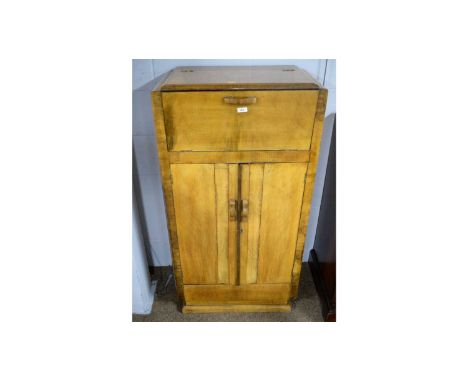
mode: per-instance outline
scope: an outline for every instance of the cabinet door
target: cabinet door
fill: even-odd
[[[237,223],[235,218],[230,220],[229,215],[229,199],[237,200],[238,181],[237,170],[237,165],[217,164],[172,164],[171,168],[172,182],[179,251],[184,284],[233,284],[235,280],[235,267]]]
[[[305,176],[307,168],[307,163],[268,163],[264,164],[241,165],[241,200],[240,247],[240,284],[283,283],[290,283],[294,259],[303,196]]]

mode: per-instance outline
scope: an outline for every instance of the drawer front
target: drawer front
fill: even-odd
[[[318,91],[308,90],[296,90],[292,91],[216,91],[170,92],[163,93],[163,104],[168,146],[168,151],[227,151],[250,150],[309,150],[313,127],[318,95]]]

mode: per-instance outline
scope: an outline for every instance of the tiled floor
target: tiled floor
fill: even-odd
[[[199,321],[209,322],[301,322],[299,321],[319,322],[323,321],[321,314],[320,301],[315,288],[308,265],[305,262],[302,269],[298,299],[293,305],[293,310],[289,313],[227,313],[205,314],[183,314],[177,310],[175,287],[173,280],[169,283],[166,294],[161,296],[156,296],[152,311],[149,315],[133,315],[133,322],[201,322]]]

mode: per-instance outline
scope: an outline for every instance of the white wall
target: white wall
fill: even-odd
[[[306,70],[329,89],[329,94],[318,168],[309,224],[303,260],[307,260],[309,251],[312,247],[316,228],[331,136],[331,130],[335,113],[336,81],[335,75],[336,67],[336,60],[278,60],[173,60],[148,60],[133,60],[133,141],[134,163],[134,180],[137,184],[136,192],[142,203],[142,228],[145,237],[147,232],[148,247],[151,253],[152,266],[171,265],[170,249],[165,214],[164,205],[154,133],[151,105],[150,94],[155,82],[155,78],[177,66],[236,65],[296,65]]]
[[[132,312],[139,314],[150,314],[153,302],[155,289],[155,285],[151,285],[142,234],[139,214],[134,192],[133,191],[132,210]]]

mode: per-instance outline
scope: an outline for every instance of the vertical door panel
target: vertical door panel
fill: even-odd
[[[228,235],[228,245],[229,267],[229,284],[234,285],[238,284],[238,278],[237,274],[238,270],[238,236],[237,215],[229,218]],[[238,199],[239,166],[236,164],[228,164],[228,185],[229,201],[237,201]]]
[[[246,278],[248,267],[248,245],[249,237],[248,226],[249,222],[248,217],[248,204],[250,195],[249,191],[250,181],[250,171],[251,165],[240,165],[239,171],[241,172],[240,183],[240,187],[241,193],[239,207],[239,217],[240,221],[239,240],[240,249],[239,254],[239,267],[240,265],[239,275],[240,279],[238,284],[246,284]]]
[[[258,247],[258,255],[256,255],[254,241],[252,245],[252,262],[254,257],[258,256],[257,283],[290,283],[294,259],[295,249],[304,188],[304,179],[307,167],[307,163],[281,163],[279,164],[265,164],[262,171],[255,169],[257,175],[249,177],[251,182],[258,183],[258,180],[253,180],[263,175],[262,184],[262,194],[261,203],[258,199],[259,183],[254,187],[250,197],[252,202],[250,206],[255,212],[260,211],[260,223],[256,222],[256,213],[250,221],[252,225],[251,231],[255,232],[257,223],[259,224]],[[253,280],[253,272],[252,268],[249,272],[249,280]],[[260,165],[252,165],[251,169],[256,167]]]
[[[175,213],[181,262],[184,284],[207,284],[228,283],[229,279],[228,270],[228,205],[227,201],[228,195],[228,169],[226,165],[201,164],[171,164]]]
[[[241,284],[253,284],[257,282],[257,273],[259,246],[259,237],[261,217],[263,178],[264,164],[255,165],[246,165],[242,166],[242,199],[248,200],[248,211],[247,218],[242,219],[241,224],[241,243],[243,243],[241,254],[242,271]],[[243,168],[249,169],[247,179],[244,179],[244,174],[247,175],[247,171]]]
[[[224,164],[215,164],[215,171],[216,195],[216,210],[217,214],[216,218],[217,226],[217,232],[218,268],[218,283],[223,284],[229,284],[228,232],[229,217],[228,212],[228,165]]]

